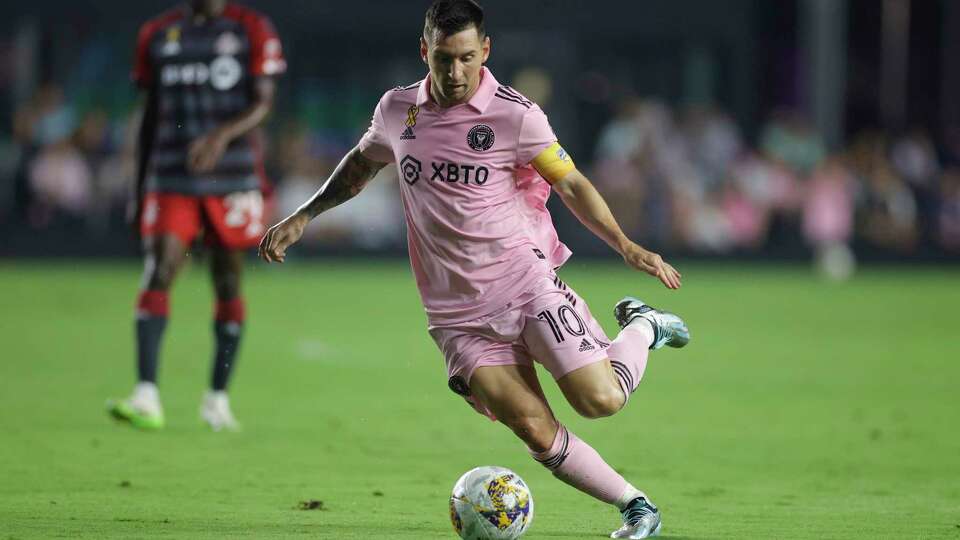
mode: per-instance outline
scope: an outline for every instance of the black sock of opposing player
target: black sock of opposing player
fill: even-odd
[[[220,391],[226,390],[236,359],[243,328],[244,314],[244,304],[242,298],[237,298],[227,301],[217,301],[214,329],[216,347],[211,380],[211,390]]]
[[[168,320],[168,295],[166,291],[149,291],[142,291],[138,299],[136,314],[137,366],[138,378],[140,382],[156,383],[157,377],[160,343]]]

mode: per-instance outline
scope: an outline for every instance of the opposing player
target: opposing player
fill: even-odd
[[[477,410],[505,424],[527,445],[533,457],[563,481],[621,510],[624,525],[610,536],[618,538],[644,538],[660,531],[660,512],[643,492],[632,486],[590,447],[557,421],[542,391],[532,363],[538,361],[549,371],[574,409],[591,419],[619,412],[642,379],[649,349],[687,344],[690,334],[681,319],[628,296],[615,305],[615,315],[622,330],[611,343],[583,300],[553,273],[571,254],[557,238],[545,206],[551,187],[582,223],[622,255],[628,265],[657,277],[668,289],[680,288],[680,274],[660,257],[627,239],[601,197],[558,142],[541,108],[511,88],[500,84],[483,65],[490,53],[490,39],[485,36],[482,9],[471,0],[436,0],[427,12],[420,52],[430,71],[424,80],[386,92],[376,107],[369,130],[317,193],[299,209],[267,232],[259,248],[265,260],[283,262],[286,248],[298,240],[311,218],[357,195],[385,164],[396,162],[407,224],[411,264],[429,321],[429,331],[444,356],[451,389],[466,398]]]
[[[145,94],[145,105],[138,143],[138,163],[134,213],[146,256],[141,290],[136,303],[137,383],[129,399],[107,403],[110,414],[142,429],[159,429],[165,422],[156,384],[160,345],[169,316],[168,293],[189,247],[200,234],[210,249],[212,278],[216,299],[214,318],[215,351],[209,392],[203,399],[200,416],[215,430],[238,428],[227,399],[227,385],[235,362],[246,313],[240,288],[242,261],[246,250],[256,245],[264,231],[261,189],[263,182],[257,128],[272,109],[275,91],[274,77],[286,70],[281,45],[270,21],[253,10],[220,0],[191,0],[189,4],[172,10],[142,25],[138,37],[133,79]]]

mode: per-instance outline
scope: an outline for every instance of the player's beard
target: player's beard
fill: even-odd
[[[468,83],[464,83],[456,86],[442,86],[443,96],[450,104],[458,104],[464,101],[470,90],[470,86]]]

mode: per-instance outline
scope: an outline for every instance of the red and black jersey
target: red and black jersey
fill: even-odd
[[[187,166],[188,149],[191,142],[250,107],[254,98],[254,82],[257,77],[279,75],[287,69],[280,41],[269,19],[250,9],[229,2],[222,14],[201,23],[194,22],[189,7],[175,9],[149,21],[141,27],[137,42],[136,57],[132,76],[136,85],[155,93],[158,116],[150,162],[152,173],[148,179],[147,190],[154,191],[199,194],[219,194],[258,189],[261,183],[257,175],[259,152],[251,135],[233,140],[214,170],[199,176],[191,173]]]

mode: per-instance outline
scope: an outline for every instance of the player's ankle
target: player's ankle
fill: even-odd
[[[159,391],[155,382],[149,381],[140,381],[135,385],[134,394],[140,396],[155,399],[159,399]]]
[[[647,498],[645,493],[639,490],[630,484],[627,484],[622,495],[614,503],[617,507],[621,511],[631,502],[638,497],[642,497]]]

